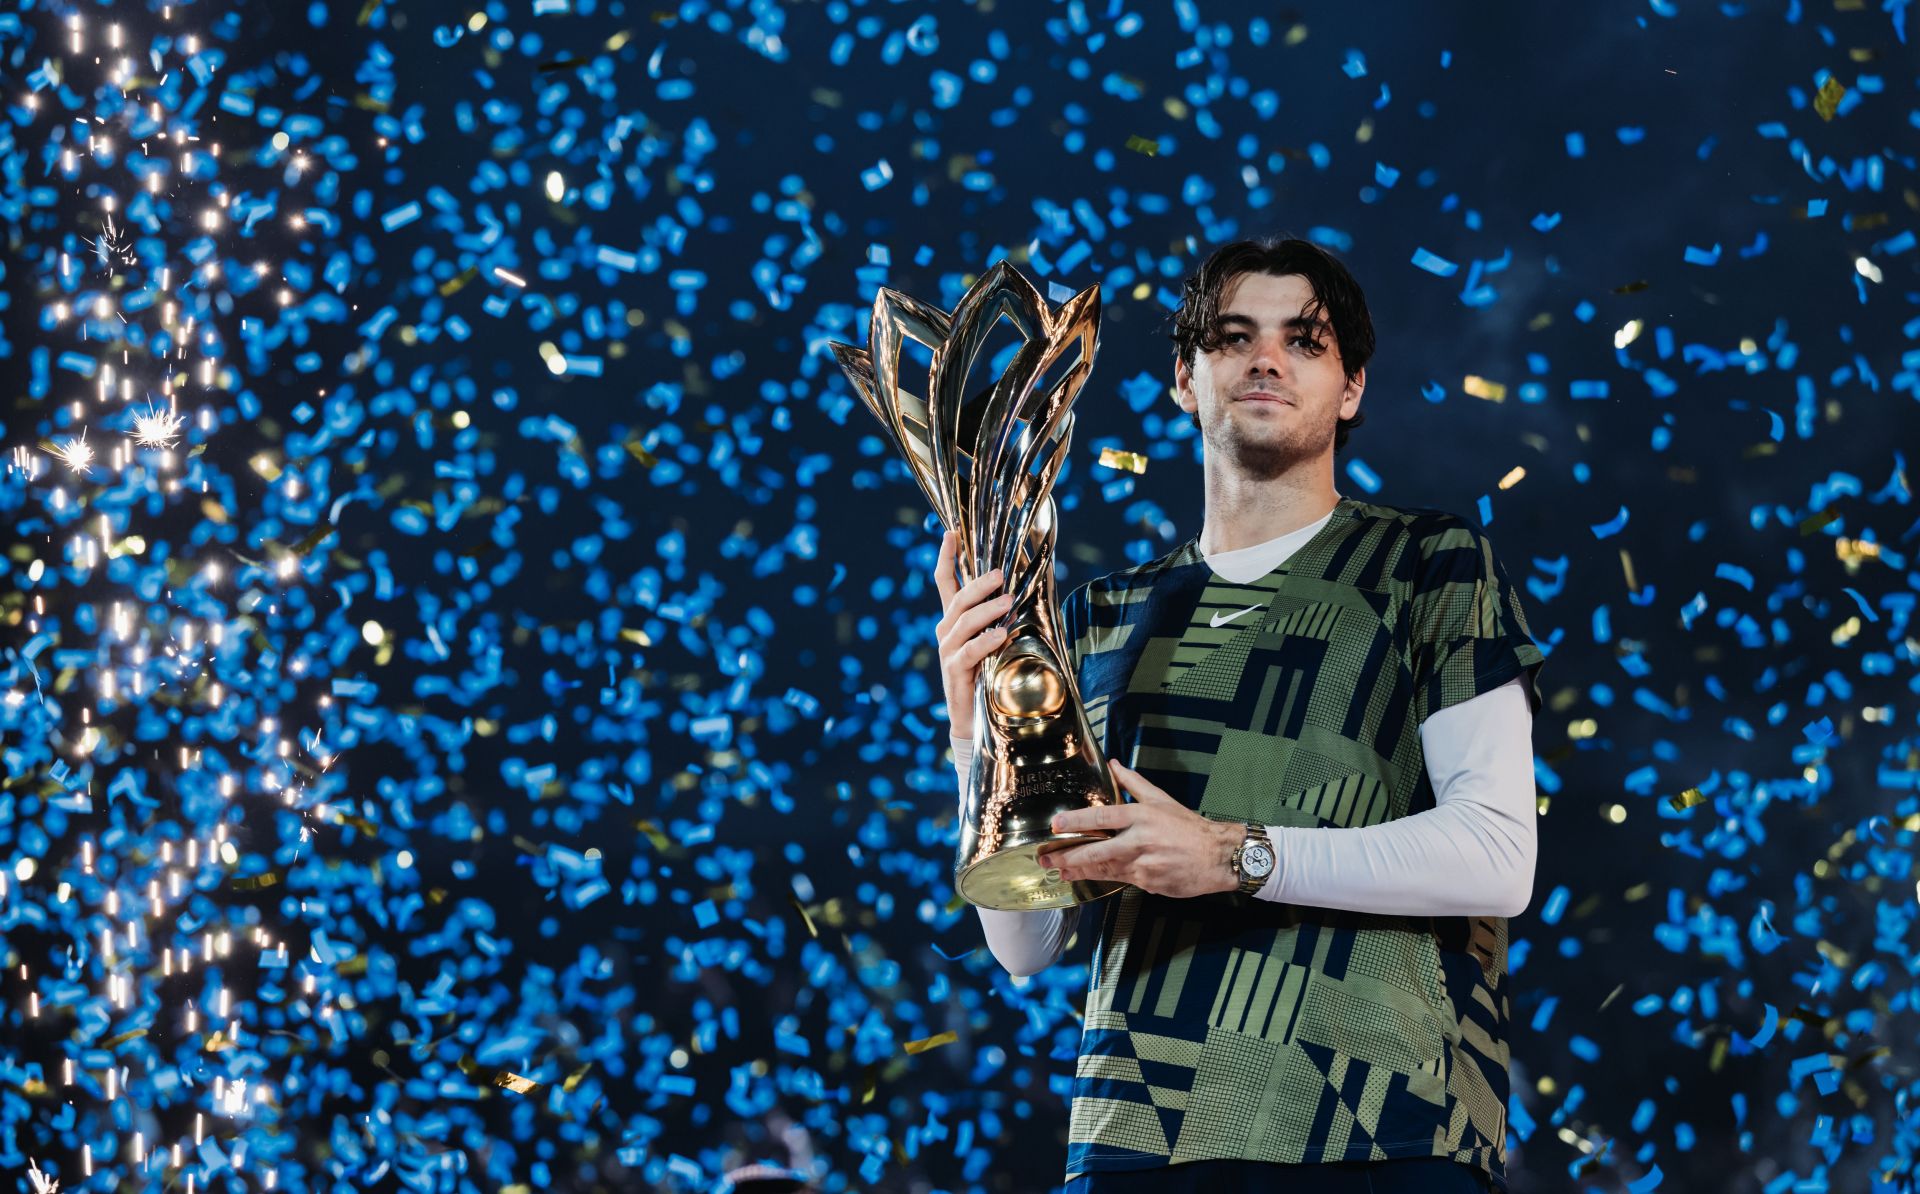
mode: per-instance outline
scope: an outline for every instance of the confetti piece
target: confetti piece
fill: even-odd
[[[911,1040],[904,1043],[903,1048],[909,1055],[915,1055],[945,1045],[953,1043],[958,1039],[958,1033],[951,1031],[946,1031],[927,1038]]]
[[[1423,248],[1416,248],[1412,260],[1414,266],[1440,277],[1450,277],[1458,272],[1458,265],[1431,253]]]
[[[1590,528],[1596,538],[1604,539],[1616,534],[1626,526],[1629,514],[1627,507],[1622,505],[1614,518],[1604,523],[1595,525]]]
[[[1669,798],[1668,804],[1677,812],[1684,811],[1703,803],[1706,799],[1705,795],[1697,788],[1689,788],[1674,796]]]
[[[1508,390],[1504,384],[1492,381],[1476,375],[1467,375],[1462,382],[1463,391],[1472,396],[1496,402],[1503,402]]]
[[[1814,107],[1816,112],[1823,121],[1830,121],[1835,117],[1842,100],[1847,95],[1847,89],[1834,77],[1829,75],[1821,84],[1814,98]]]

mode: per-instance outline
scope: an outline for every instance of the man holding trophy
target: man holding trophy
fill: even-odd
[[[936,631],[962,802],[956,889],[977,905],[991,952],[1012,974],[1034,974],[1060,958],[1092,901],[1099,916],[1069,1119],[1068,1192],[1505,1190],[1509,989],[1506,920],[1528,904],[1536,850],[1531,726],[1544,656],[1483,531],[1452,513],[1360,502],[1334,490],[1334,456],[1356,425],[1374,337],[1362,290],[1342,263],[1309,241],[1261,239],[1222,246],[1188,279],[1175,322],[1174,398],[1202,431],[1205,513],[1201,530],[1165,556],[1085,583],[1054,605],[1052,486],[1071,438],[1071,405],[1090,369],[1099,326],[1097,287],[1053,309],[1004,261],[987,272],[949,315],[883,289],[866,351],[836,344],[841,364],[902,451],[947,527],[935,573],[944,611]],[[966,376],[991,325],[1004,314],[1027,339],[999,378],[970,398]],[[903,335],[934,348],[925,402],[897,384]],[[1050,385],[1039,384],[1077,345],[1079,358]]]

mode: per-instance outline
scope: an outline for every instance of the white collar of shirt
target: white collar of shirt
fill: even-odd
[[[1213,572],[1230,583],[1245,584],[1265,575],[1283,563],[1329,522],[1337,507],[1312,523],[1275,538],[1240,549],[1202,555]]]

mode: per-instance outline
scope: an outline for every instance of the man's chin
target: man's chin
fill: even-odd
[[[1224,440],[1208,440],[1208,450],[1218,450],[1233,460],[1238,470],[1246,475],[1263,479],[1271,479],[1305,463],[1316,460],[1331,448],[1332,436],[1316,448],[1299,442],[1296,436],[1250,437],[1229,433]]]

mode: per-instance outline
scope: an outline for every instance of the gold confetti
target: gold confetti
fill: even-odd
[[[457,292],[478,276],[479,271],[477,266],[469,266],[460,273],[440,284],[437,292],[443,297],[448,297]]]
[[[248,877],[237,877],[230,881],[230,887],[235,890],[244,891],[265,889],[278,885],[281,877],[277,872],[270,871],[259,875]]]
[[[505,1069],[492,1071],[490,1075],[477,1062],[471,1054],[465,1054],[456,1063],[461,1072],[477,1085],[497,1087],[518,1094],[527,1094],[539,1089],[545,1084]]]
[[[1620,553],[1624,576],[1629,590],[1637,592],[1638,586],[1634,572],[1630,554],[1623,548]]]
[[[1497,487],[1502,490],[1510,489],[1525,477],[1526,471],[1523,466],[1516,466],[1501,478]]]
[[[957,1032],[949,1030],[931,1037],[908,1041],[904,1045],[905,1051],[911,1056],[957,1041]]]
[[[1462,387],[1469,395],[1496,402],[1503,402],[1507,391],[1505,385],[1474,375],[1466,375]]]
[[[809,913],[797,896],[789,895],[790,901],[799,914],[810,937],[818,939],[819,934],[818,929]]]
[[[1847,92],[1846,87],[1835,77],[1830,75],[1817,92],[1814,98],[1814,109],[1823,121],[1831,121],[1836,114],[1837,108]]]
[[[635,828],[645,835],[655,849],[664,852],[670,849],[673,843],[652,820],[644,819],[635,822]]]
[[[1143,455],[1110,447],[1102,447],[1098,463],[1106,467],[1125,470],[1137,474],[1143,474],[1147,467],[1147,458]]]
[[[1126,149],[1151,157],[1158,156],[1158,144],[1156,140],[1137,135],[1131,135],[1124,144]]]
[[[1840,537],[1835,540],[1836,558],[1843,563],[1856,564],[1861,561],[1880,558],[1880,546],[1877,542]]]
[[[1694,787],[1685,790],[1679,794],[1669,798],[1668,803],[1676,811],[1683,811],[1705,802],[1706,797],[1699,788]]]
[[[297,557],[306,555],[321,542],[335,533],[337,528],[328,525],[317,528],[304,537],[290,549],[292,555]]]
[[[1890,1055],[1891,1047],[1887,1045],[1880,1045],[1870,1048],[1857,1057],[1847,1063],[1846,1069],[1850,1071],[1868,1063],[1880,1057]]]

